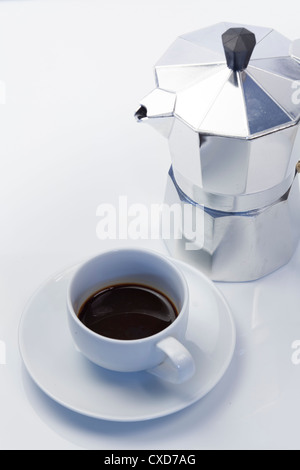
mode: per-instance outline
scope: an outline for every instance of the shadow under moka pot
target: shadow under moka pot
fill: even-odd
[[[210,27],[184,35],[175,41],[155,67],[157,87],[143,99],[135,116],[138,121],[148,123],[169,139],[172,164],[168,177],[165,200],[169,204],[192,205],[194,211],[201,213],[202,220],[203,242],[199,249],[187,250],[185,235],[165,240],[172,256],[186,261],[200,269],[212,279],[218,281],[247,281],[260,278],[287,263],[295,251],[300,235],[300,196],[299,192],[300,152],[300,51],[299,40],[293,43],[277,32],[268,28],[221,23]]]

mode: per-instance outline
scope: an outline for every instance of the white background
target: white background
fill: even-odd
[[[24,305],[39,285],[53,274],[103,250],[118,245],[141,245],[164,251],[160,241],[99,241],[96,235],[96,209],[102,202],[117,203],[119,195],[127,195],[129,201],[148,204],[162,201],[170,160],[166,141],[149,127],[136,124],[133,116],[140,99],[154,88],[153,66],[177,36],[221,21],[237,22],[272,27],[292,39],[300,38],[299,0],[282,2],[226,0],[151,0],[35,0],[30,1],[2,0],[0,4],[0,81],[5,83],[6,101],[0,108],[0,338],[7,345],[7,364],[0,367],[0,449],[108,449],[167,448],[171,449],[220,448],[299,448],[300,368],[291,364],[292,342],[300,338],[300,250],[287,266],[261,281],[239,285],[218,285],[230,303],[237,324],[238,341],[235,357],[227,374],[215,390],[199,403],[175,415],[147,423],[123,424],[104,422],[82,417],[64,409],[50,400],[32,383],[24,369],[18,350],[17,330]]]

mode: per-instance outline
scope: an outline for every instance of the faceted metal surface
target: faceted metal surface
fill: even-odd
[[[289,57],[290,40],[276,31],[271,29],[268,34],[259,41],[256,34],[257,39],[257,44],[252,54],[251,58],[254,62],[255,59],[262,59],[285,57]],[[253,31],[256,35],[255,31],[255,30]]]
[[[291,59],[283,58],[276,61],[276,69],[272,71],[268,69],[268,65],[264,60],[265,67],[262,69],[263,64],[258,64],[249,66],[247,72],[248,76],[255,82],[260,84],[263,89],[268,89],[268,93],[274,103],[277,103],[282,110],[293,119],[297,120],[299,116],[299,104],[293,97],[295,89],[294,83],[296,79],[288,77],[288,74],[294,72],[294,76],[297,77],[298,66],[295,67],[295,62],[291,62]],[[286,76],[280,75],[279,70],[280,68],[286,70]]]
[[[222,70],[207,78],[197,82],[196,84],[177,93],[177,98],[174,115],[182,120],[195,130],[198,131],[202,123],[216,99],[216,94],[219,94],[232,73],[226,66]]]
[[[222,42],[222,34],[227,30],[231,28],[239,27],[243,27],[249,30],[255,34],[257,44],[261,43],[263,39],[267,37],[273,30],[270,28],[261,27],[250,25],[239,24],[227,22],[222,22],[203,29],[182,35],[180,37],[192,43],[197,45],[201,48],[211,50],[214,54],[218,54],[224,61],[224,50]],[[266,57],[264,51],[263,54],[259,56],[259,58]],[[166,59],[168,52],[163,56],[163,60],[167,60]],[[267,57],[271,56],[268,53]],[[162,61],[159,61],[160,66]]]
[[[200,204],[204,204],[211,208],[236,212],[261,207],[269,203],[271,194],[277,196],[282,195],[287,188],[286,184],[293,176],[296,164],[300,157],[300,133],[299,124],[255,139],[242,139],[198,134],[181,121],[175,120],[169,136],[169,145],[175,178],[180,187],[187,196]]]
[[[169,139],[169,146],[176,180],[185,193],[201,204],[208,201],[233,211],[246,210],[253,204],[263,203],[261,192],[267,190],[277,194],[281,184],[286,185],[292,176],[300,154],[299,120],[300,116],[300,92],[294,87],[300,81],[300,64],[289,55],[290,41],[280,34],[269,28],[246,26],[247,30],[254,31],[257,43],[246,71],[235,72],[227,68],[222,40],[223,32],[238,26],[230,23],[221,23],[211,27],[184,35],[177,39],[156,66],[157,88],[142,100],[147,114],[140,120],[148,123]],[[217,195],[224,195],[223,204]],[[209,64],[209,57],[217,62]],[[270,200],[266,193],[266,204]]]
[[[296,248],[300,235],[300,206],[299,175],[294,172],[300,157],[300,41],[292,43],[286,38],[272,29],[227,23],[220,24],[184,35],[178,38],[156,65],[155,70],[157,88],[144,99],[136,116],[139,122],[147,122],[168,139],[173,168],[168,179],[165,202],[170,205],[176,203],[189,205],[203,217],[204,245],[196,250],[186,250],[186,237],[165,240],[171,255],[187,262],[202,270],[211,278],[218,281],[247,281],[257,279],[273,271],[288,262]],[[232,70],[227,66],[222,39],[224,32],[237,27],[244,27],[255,34],[256,44],[246,69],[241,71]]]
[[[231,28],[241,28],[245,26],[229,23],[221,23],[179,37],[158,62],[155,68],[157,88],[174,93],[176,97],[173,116],[189,125],[193,130],[200,133],[248,138],[257,137],[297,123],[300,117],[300,102],[293,100],[294,92],[293,83],[300,78],[300,63],[289,55],[291,44],[289,40],[272,29],[253,26],[244,27],[255,34],[256,44],[248,66],[243,72],[230,70],[227,66],[222,40],[222,35]],[[151,117],[155,119],[169,113],[169,109],[161,107],[157,115],[151,113]],[[143,99],[141,104],[146,106]]]
[[[187,262],[203,272],[214,281],[236,282],[251,281],[271,273],[288,262],[295,252],[300,235],[300,205],[299,176],[297,173],[291,186],[285,194],[274,203],[257,210],[237,213],[224,212],[209,210],[199,205],[195,204],[195,210],[201,211],[203,218],[204,246],[197,250],[186,250],[186,242],[191,243],[184,236],[165,240],[166,245],[172,257]],[[165,196],[165,203],[169,205],[178,204],[182,206],[182,212],[184,204],[191,204],[191,200],[185,197],[174,181],[171,171],[168,177]]]
[[[290,54],[295,60],[300,61],[300,39],[297,39],[291,43],[290,48]]]

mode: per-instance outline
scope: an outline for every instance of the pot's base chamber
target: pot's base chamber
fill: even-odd
[[[213,210],[192,201],[181,191],[175,180],[172,169],[171,169],[168,176],[165,195],[165,206],[174,209],[180,207],[182,218],[173,218],[175,226],[171,232],[174,236],[165,238],[165,243],[171,256],[188,263],[201,271],[214,281],[237,282],[253,281],[271,273],[286,264],[292,257],[297,247],[300,236],[300,203],[299,174],[296,173],[292,184],[287,192],[275,202],[263,208],[245,212],[232,213]],[[197,242],[193,243],[191,237],[193,231],[197,230]],[[193,206],[193,211],[186,211],[185,208]]]

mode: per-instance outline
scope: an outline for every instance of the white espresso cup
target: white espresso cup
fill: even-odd
[[[148,250],[138,249],[118,249],[103,253],[81,265],[74,275],[69,286],[67,296],[67,305],[69,325],[74,342],[83,355],[97,365],[110,370],[121,372],[129,372],[146,371],[172,383],[181,383],[190,379],[195,371],[195,363],[190,353],[182,343],[185,337],[189,312],[189,292],[185,277],[173,262],[161,255]],[[78,317],[81,308],[88,299],[94,294],[105,288],[121,284],[133,284],[146,286],[162,293],[173,302],[176,307],[178,314],[177,318],[165,329],[153,335],[141,339],[129,340],[119,340],[100,335],[84,325]]]

